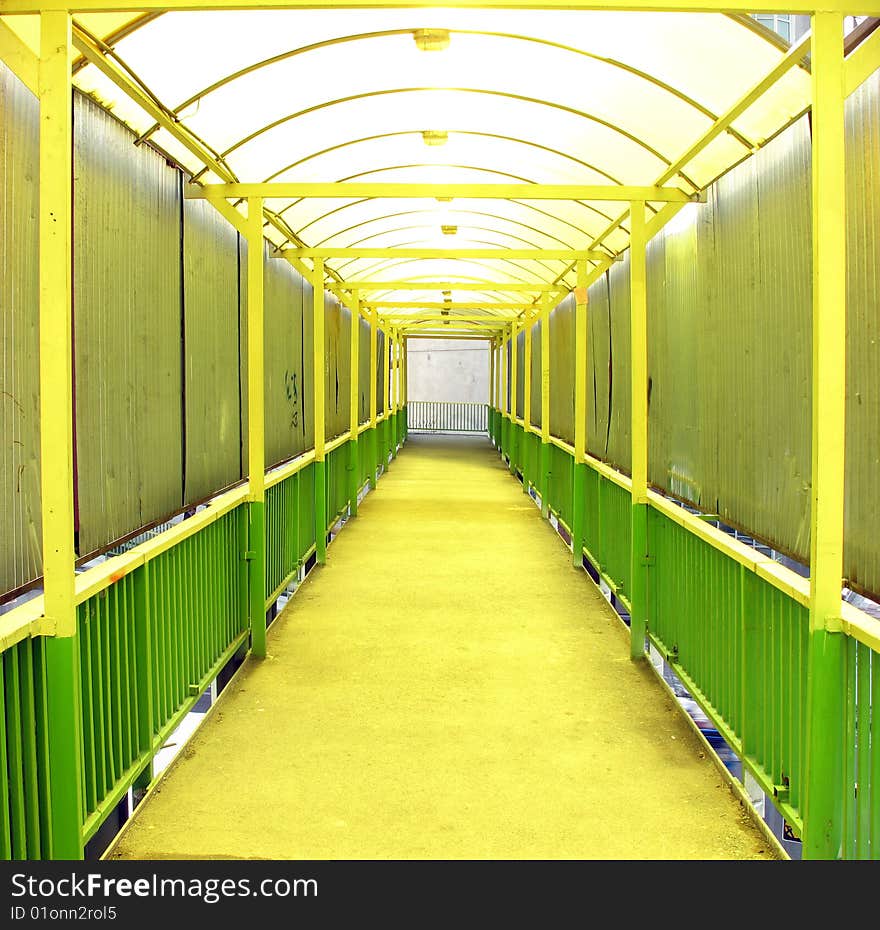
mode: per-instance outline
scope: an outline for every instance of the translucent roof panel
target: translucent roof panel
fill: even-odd
[[[75,66],[75,83],[191,172],[199,182],[239,181],[485,184],[650,185],[662,182],[692,195],[754,151],[809,106],[810,80],[804,66],[795,67],[712,141],[682,161],[719,118],[775,66],[786,53],[785,44],[747,17],[716,14],[626,13],[554,10],[320,9],[87,15],[75,18],[75,41],[112,45],[110,65],[141,86],[155,103],[150,112],[128,99],[113,80],[83,58]],[[466,248],[602,250],[616,255],[629,244],[626,202],[488,198],[446,201],[395,198],[299,199],[267,199],[267,234],[276,245],[334,248]],[[573,282],[572,261],[550,259],[344,258],[328,259],[328,267],[345,277],[388,276],[452,281],[465,278],[503,282]],[[36,16],[3,17],[34,51],[40,28]],[[155,118],[162,109],[178,128],[160,128]]]

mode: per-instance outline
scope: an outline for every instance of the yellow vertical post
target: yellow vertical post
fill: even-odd
[[[392,458],[396,456],[398,444],[399,413],[400,407],[400,382],[399,378],[400,366],[399,338],[397,328],[392,328],[391,333],[391,362],[392,366],[391,375],[392,413],[390,442]]]
[[[401,338],[402,381],[402,395],[401,399],[402,405],[402,420],[401,437],[404,442],[408,434],[408,337],[404,334]]]
[[[264,361],[264,263],[262,198],[254,197],[247,200],[247,369],[248,396],[248,586],[249,621],[251,632],[251,648],[254,656],[263,657],[266,653],[265,566],[265,512]]]
[[[634,201],[631,206],[630,272],[631,286],[631,529],[630,599],[631,605],[630,631],[632,659],[642,659],[644,655],[646,628],[648,553],[647,522],[648,386],[647,359],[647,304],[646,259],[647,240],[644,201]]]
[[[377,389],[378,341],[378,312],[374,307],[370,312],[370,373],[369,377],[370,455],[370,489],[376,489],[376,477],[378,462],[378,434],[377,411],[378,406]]]
[[[500,379],[501,397],[500,407],[501,411],[501,448],[502,456],[509,456],[510,429],[509,422],[509,347],[508,342],[509,332],[505,326],[501,342],[501,375]]]
[[[517,394],[518,388],[517,329],[516,324],[511,324],[510,351],[510,431],[509,454],[509,465],[511,474],[516,475],[518,461],[517,450],[518,446],[517,439],[518,432],[517,419]]]
[[[844,701],[846,674],[844,640],[840,629],[844,526],[844,504],[846,296],[845,156],[843,24],[840,13],[814,13],[812,20],[812,169],[813,257],[811,541],[805,776],[804,853],[805,858],[838,858],[842,855],[843,795],[843,761],[846,757]]]
[[[577,264],[577,282],[575,290],[575,404],[572,524],[572,564],[578,569],[583,568],[583,550],[585,542],[585,519],[587,468],[585,463],[586,449],[587,372],[588,348],[588,318],[587,259],[578,259]]]
[[[551,375],[550,336],[549,332],[550,306],[544,305],[541,314],[541,406],[542,412],[541,435],[541,483],[540,490],[542,514],[545,518],[550,517],[549,496],[551,475],[550,470],[551,457],[550,442],[550,391]]]
[[[489,435],[492,442],[496,444],[495,421],[496,412],[495,387],[496,344],[494,338],[489,340],[489,356],[488,360],[489,368],[489,376],[488,419]]]
[[[81,829],[83,820],[80,768],[82,749],[79,647],[74,581],[72,318],[71,228],[72,220],[71,18],[67,12],[43,12],[40,17],[39,102],[39,289],[41,494],[45,617],[54,625],[54,635],[46,640],[48,743],[51,778],[49,782],[49,833],[46,854],[58,859],[82,859],[83,849]]]
[[[532,353],[532,322],[527,317],[524,328],[524,357],[523,390],[524,397],[523,410],[523,452],[521,464],[523,479],[523,492],[528,494],[531,476],[528,472],[525,450],[531,447],[532,440],[527,437],[531,432],[531,402],[532,384],[531,375]]]
[[[384,329],[382,370],[383,410],[384,417],[381,432],[381,460],[383,471],[389,467],[391,415],[390,408],[390,354],[391,350],[390,341],[390,329]]]
[[[360,486],[359,428],[359,379],[360,311],[359,291],[353,290],[351,297],[350,372],[350,389],[349,464],[349,502],[350,516],[356,517],[358,512],[358,494]]]
[[[326,377],[325,342],[325,311],[324,264],[322,259],[316,257],[313,268],[313,378],[315,454],[314,477],[316,556],[317,564],[326,564],[327,532],[326,468],[325,455],[325,381]]]

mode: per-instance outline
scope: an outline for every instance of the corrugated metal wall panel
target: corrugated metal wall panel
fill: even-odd
[[[380,329],[377,333],[376,381],[377,387],[377,416],[382,414],[384,410],[383,375],[383,363],[385,348],[385,335]]]
[[[186,200],[183,205],[183,250],[185,346],[185,418],[186,442],[184,495],[186,503],[201,500],[220,488],[230,485],[241,477],[241,406],[239,370],[238,234],[206,201]]]
[[[574,377],[575,355],[575,300],[573,294],[569,294],[551,313],[549,319],[551,372],[550,393],[550,428],[552,434],[570,443],[574,442]]]
[[[680,214],[677,221],[680,231],[672,235],[661,233],[649,243],[647,267],[650,308],[648,327],[649,367],[649,481],[679,496],[699,503],[702,499],[702,484],[716,473],[717,448],[710,430],[700,427],[701,402],[713,409],[712,391],[717,382],[714,360],[703,363],[701,357],[709,344],[707,334],[715,324],[712,319],[712,307],[705,288],[706,276],[697,274],[698,267],[712,257],[701,254],[707,243],[698,237],[697,226],[711,216],[711,206],[698,207],[696,218]]]
[[[880,298],[880,74],[878,70],[847,100],[847,133],[848,289],[846,499],[846,543],[844,555],[844,572],[853,584],[865,590],[880,594],[880,547],[877,530],[877,502],[880,498]]]
[[[88,99],[76,94],[74,104],[74,281],[76,429],[80,554],[87,554],[138,528],[182,507],[181,296],[181,175],[149,146],[134,147],[132,133]]]
[[[42,572],[40,491],[38,280],[38,129],[39,109],[36,99],[1,62],[0,67],[0,190],[4,199],[0,219],[0,324],[2,335],[2,369],[0,373],[0,594],[37,578]]]
[[[589,334],[589,365],[587,376],[588,401],[586,406],[588,451],[596,457],[609,462],[628,473],[630,460],[630,349],[629,258],[627,253],[622,262],[615,263],[588,291]]]
[[[716,350],[721,383],[717,392],[718,405],[712,417],[719,447],[717,485],[709,491],[708,509],[714,509],[728,522],[742,526],[797,556],[806,557],[809,551],[810,321],[811,316],[809,223],[811,214],[808,164],[799,156],[809,149],[805,121],[766,146],[757,156],[721,180],[713,191],[716,255],[724,259],[713,262],[718,278],[716,290],[718,324]]]
[[[370,396],[370,325],[363,317],[359,317],[359,347],[358,361],[359,365],[358,380],[359,406],[359,423],[365,423],[369,418]]]
[[[524,332],[519,332],[517,336],[517,355],[516,378],[517,392],[515,416],[521,420],[523,416],[524,392],[524,375],[525,343],[525,336]]]
[[[349,378],[350,356],[350,311],[341,305],[337,299],[329,294],[325,294],[325,438],[329,441],[349,429],[350,382]]]
[[[291,458],[306,449],[306,432],[304,428],[303,377],[304,344],[303,339],[303,279],[288,262],[269,257],[268,248],[264,242],[264,401],[266,466]]]
[[[530,403],[531,425],[539,431],[542,426],[542,402],[541,393],[542,379],[541,375],[542,369],[542,348],[541,335],[542,325],[539,320],[532,326],[531,335],[532,348],[531,353],[531,382]]]

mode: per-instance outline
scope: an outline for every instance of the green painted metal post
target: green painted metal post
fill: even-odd
[[[84,822],[81,783],[82,731],[79,638],[74,578],[72,331],[71,231],[72,227],[72,159],[71,16],[66,12],[43,12],[40,17],[39,100],[39,338],[40,342],[41,490],[45,618],[54,624],[54,635],[46,639],[48,756],[51,775],[49,783],[49,849],[51,858],[77,860],[83,857],[82,826]]]
[[[154,667],[152,618],[150,609],[149,582],[151,571],[151,562],[147,562],[135,572],[133,579],[134,597],[134,632],[136,661],[135,682],[138,697],[137,742],[139,754],[151,752],[154,728],[153,709],[153,671]],[[152,780],[152,759],[136,779],[134,788],[146,788]]]
[[[631,468],[632,472],[630,577],[631,587],[630,595],[631,609],[630,625],[631,657],[638,660],[644,659],[647,627],[648,542],[647,454],[648,436],[647,324],[646,259],[647,239],[644,202],[634,201],[631,205],[631,236],[630,259],[631,295]]]
[[[805,858],[839,859],[843,852],[845,728],[844,700],[846,676],[845,641],[840,628],[844,527],[844,474],[846,373],[846,222],[843,22],[840,13],[815,13],[812,20],[811,66],[813,95],[812,112],[813,306],[811,515],[811,565],[806,728],[806,770],[803,852]]]

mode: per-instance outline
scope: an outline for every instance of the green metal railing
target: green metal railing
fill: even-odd
[[[805,770],[809,581],[738,542],[673,502],[649,492],[647,600],[648,639],[670,665],[797,835],[804,830],[806,783],[811,774]],[[839,687],[845,696],[844,742],[847,756],[839,760],[840,784],[836,815],[842,834],[840,857],[880,859],[880,638],[876,621],[843,604],[844,665]],[[629,477],[588,456],[583,503],[584,555],[629,611],[632,509]],[[573,450],[557,438],[547,448],[548,474],[542,474],[540,437],[492,409],[489,415],[489,433],[495,445],[522,475],[525,488],[532,487],[570,531],[574,505]]]
[[[150,781],[153,757],[231,657],[247,648],[250,632],[248,589],[249,530],[246,486],[216,497],[205,510],[77,577],[77,634],[74,640],[80,670],[68,699],[80,708],[80,845],[87,843],[133,785]],[[38,598],[4,616],[0,652],[0,859],[51,858],[57,849],[51,826],[52,780],[64,775],[49,769],[48,628],[42,625],[42,598]],[[267,610],[296,576],[315,548],[315,478],[314,451],[267,473],[265,503],[265,593]],[[359,432],[357,464],[359,493],[406,438],[406,408]],[[346,434],[328,444],[324,476],[329,531],[350,506],[353,486],[349,479],[353,461],[350,436]]]

